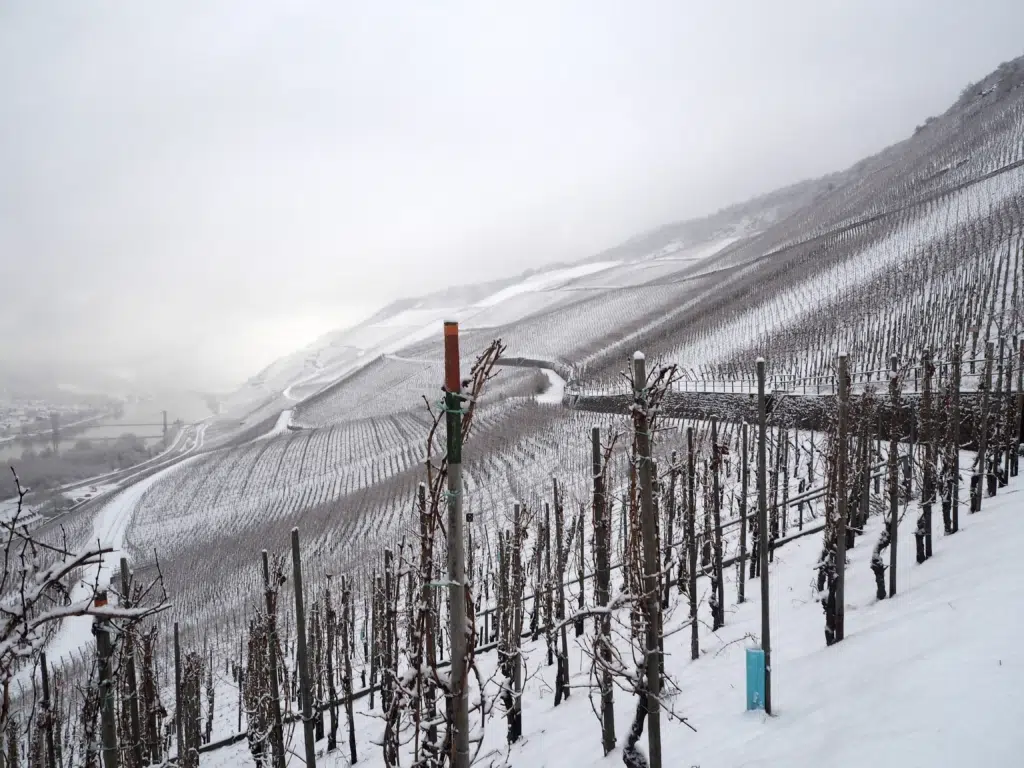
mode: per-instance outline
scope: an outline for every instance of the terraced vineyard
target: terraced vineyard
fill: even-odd
[[[467,303],[412,302],[268,368],[232,401],[230,416],[210,427],[206,451],[163,474],[131,503],[124,548],[138,566],[159,558],[184,645],[203,648],[227,668],[239,658],[240,642],[263,595],[260,553],[285,554],[291,529],[301,529],[306,595],[320,595],[342,573],[353,587],[352,608],[363,631],[380,623],[372,613],[386,547],[400,564],[391,574],[410,585],[401,600],[411,616],[419,528],[418,493],[425,471],[430,414],[440,408],[443,380],[440,317],[463,319],[463,369],[496,337],[504,341],[510,361],[487,386],[464,458],[464,509],[471,514],[469,562],[477,590],[475,629],[489,640],[501,580],[498,552],[532,557],[551,507],[564,506],[566,530],[588,531],[593,509],[592,426],[606,439],[621,434],[606,467],[613,562],[627,562],[637,534],[627,526],[637,492],[630,452],[635,424],[625,415],[582,412],[536,397],[540,381],[525,361],[545,361],[571,379],[572,392],[618,392],[627,406],[633,403],[620,372],[635,349],[680,368],[683,378],[672,393],[686,395],[686,381],[715,380],[747,394],[757,358],[763,357],[780,389],[833,376],[838,351],[849,353],[859,408],[874,415],[877,431],[855,438],[862,481],[891,455],[880,425],[890,355],[899,357],[900,393],[920,391],[913,366],[926,348],[940,361],[949,361],[958,346],[965,361],[981,359],[990,344],[996,351],[990,402],[979,371],[964,370],[966,443],[986,434],[1009,463],[1013,413],[1009,394],[1021,388],[1020,339],[1024,334],[1024,80],[993,77],[912,137],[839,173],[718,214],[705,222],[674,224],[578,265],[467,293]],[[723,420],[714,446],[708,420],[682,422],[663,414],[654,439],[659,518],[670,573],[680,572],[681,520],[667,510],[685,507],[705,525],[700,546],[709,546],[714,488],[720,492],[723,557],[744,567],[739,510],[749,507],[753,490],[739,475],[740,425]],[[823,399],[822,431],[803,432],[778,409],[767,435],[773,541],[821,530],[839,444],[833,399]],[[941,462],[916,443],[898,443],[895,453],[916,488],[933,481],[934,466],[967,482],[947,416],[941,436],[951,444]],[[570,548],[563,564],[570,604],[589,593],[571,582],[595,570],[588,538],[582,554]],[[679,486],[688,427],[695,429],[693,500]],[[352,629],[352,662],[373,686],[370,652]],[[285,663],[292,665],[294,610],[280,605]],[[508,543],[516,503],[535,539]],[[935,406],[914,395],[910,423],[927,425]],[[66,521],[75,536],[92,535],[93,511]],[[886,503],[876,482],[870,501],[872,514],[881,514]],[[539,559],[530,571],[531,589],[542,590]],[[949,384],[949,366],[941,366],[934,392]],[[820,495],[790,505],[810,489]],[[702,549],[701,577],[710,576]]]

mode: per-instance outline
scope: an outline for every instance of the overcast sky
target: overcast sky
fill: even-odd
[[[42,360],[83,361],[197,387],[229,389],[270,361],[333,328],[355,322],[390,300],[461,282],[509,275],[549,261],[582,258],[651,226],[699,214],[797,180],[835,170],[906,136],[926,117],[945,110],[964,86],[1024,51],[1024,1],[964,2],[960,0],[732,0],[728,2],[524,2],[184,0],[124,2],[3,0],[0,11],[0,361],[25,365]]]

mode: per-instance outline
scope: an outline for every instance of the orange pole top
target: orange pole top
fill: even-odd
[[[444,327],[445,387],[449,392],[459,392],[461,385],[459,350],[459,334],[458,323],[453,321],[445,321]]]

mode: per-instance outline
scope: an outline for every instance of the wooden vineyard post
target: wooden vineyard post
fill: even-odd
[[[57,760],[54,739],[54,722],[55,718],[53,701],[51,696],[48,663],[45,651],[40,654],[40,667],[42,696],[41,707],[42,721],[45,738],[46,761],[43,768],[60,768]],[[138,762],[137,766],[142,765]]]
[[[518,741],[522,734],[522,712],[523,666],[521,648],[522,642],[524,577],[522,559],[522,549],[524,541],[524,533],[522,524],[521,505],[517,502],[514,507],[514,531],[511,558],[510,594],[511,612],[510,622],[512,674],[511,678],[513,702],[509,727],[509,744]]]
[[[451,742],[451,763],[454,768],[469,768],[469,731],[467,658],[468,650],[465,583],[465,559],[463,535],[462,420],[462,407],[458,323],[445,321],[444,328],[445,399],[448,473],[447,558],[450,608],[449,625],[451,652],[451,709],[453,720],[454,737]]]
[[[737,581],[737,601],[740,605],[745,602],[745,564],[747,552],[747,529],[748,525],[747,516],[748,464],[748,424],[744,421],[741,426],[741,458],[739,508],[740,529],[739,534],[739,551]]]
[[[394,554],[390,548],[384,548],[384,554],[383,599],[382,598],[383,630],[381,676],[381,700],[383,709],[386,713],[391,706],[395,685],[393,665],[398,661],[394,658],[393,649],[397,643],[396,632],[396,623],[397,617],[393,608],[392,596],[395,590],[394,565]]]
[[[181,659],[180,647],[179,624],[175,621],[173,635],[174,645],[175,684],[174,688],[175,700],[175,714],[174,718],[176,731],[176,750],[178,754],[178,764],[182,762],[184,758],[183,748],[184,740],[184,732],[182,700]]]
[[[1018,341],[1018,351],[1015,419],[1013,423],[1012,454],[1011,470],[1012,476],[1018,476],[1019,472],[1021,439],[1024,435],[1024,338]]]
[[[725,614],[722,532],[721,517],[721,481],[720,476],[722,459],[721,455],[722,449],[718,441],[718,424],[717,417],[711,416],[712,463],[712,504],[714,528],[713,557],[714,593],[713,632],[724,626],[724,612]]]
[[[356,741],[354,727],[352,671],[351,660],[351,643],[353,624],[353,614],[351,606],[351,597],[349,585],[346,577],[342,576],[341,585],[342,615],[341,651],[344,667],[343,693],[348,724],[348,731],[350,755],[350,762],[354,765],[357,761]]]
[[[890,599],[895,596],[897,587],[897,554],[899,511],[898,445],[897,430],[900,423],[899,409],[900,383],[897,371],[897,357],[893,354],[890,358],[890,371],[889,390],[892,414],[891,418],[888,463],[888,483],[890,515],[889,574],[888,595]]]
[[[766,714],[771,715],[771,646],[770,635],[768,549],[765,535],[768,523],[766,473],[766,447],[767,415],[765,385],[765,360],[759,357],[756,364],[758,395],[758,466],[757,473],[759,548],[760,567],[759,571],[761,604],[761,647],[764,653],[765,665],[765,699],[764,704]]]
[[[595,593],[596,603],[599,608],[607,608],[610,598],[610,527],[603,470],[599,427],[594,426],[591,436],[594,519]],[[611,640],[611,619],[609,613],[604,612],[596,619],[597,642],[595,651],[605,664],[600,671],[602,745],[605,756],[613,750],[616,742],[615,731],[612,676],[608,666],[612,661]]]
[[[555,513],[555,533],[553,543],[555,560],[554,577],[556,590],[555,619],[559,625],[556,640],[557,645],[556,654],[556,679],[555,706],[559,705],[563,698],[568,698],[570,694],[568,658],[567,631],[565,624],[565,586],[568,545],[564,529],[564,508],[558,485],[557,479],[553,477],[553,501]]]
[[[332,599],[331,584],[332,574],[326,573],[327,585],[324,593],[325,627],[326,638],[325,649],[325,658],[327,690],[329,722],[327,734],[327,751],[331,752],[337,749],[337,737],[338,721],[336,679],[334,660],[334,651],[337,632],[337,618]]]
[[[434,601],[434,591],[431,586],[434,569],[434,527],[433,518],[426,502],[426,484],[421,482],[418,487],[417,495],[419,514],[420,546],[420,594],[416,620],[421,639],[423,656],[420,661],[430,670],[435,669],[437,664],[435,641],[435,637],[439,629],[437,612],[433,609]],[[420,701],[420,707],[424,709],[428,723],[423,746],[424,753],[433,759],[437,757],[436,690],[434,682],[429,679],[425,691],[420,691],[419,696],[426,702]],[[354,753],[351,762],[356,762]]]
[[[932,377],[933,367],[929,350],[924,350],[921,356],[921,363],[924,370],[923,388],[920,411],[921,431],[920,438],[924,448],[924,466],[922,487],[921,512],[915,533],[916,559],[919,564],[931,556],[931,522],[934,487],[934,455],[933,448],[934,444],[932,402]]]
[[[1015,336],[1008,355],[1004,354],[1003,339],[1000,348],[1001,358],[1005,357],[1001,379],[1003,383],[1000,393],[1000,409],[1001,415],[1000,440],[999,447],[994,456],[998,478],[998,487],[1005,487],[1008,483],[1010,476],[1011,458],[1010,454],[1012,445],[1011,432],[1014,424],[1015,406],[1012,389],[1014,354],[1017,344]]]
[[[953,370],[951,384],[951,413],[948,427],[949,435],[949,488],[947,495],[949,506],[949,516],[948,533],[952,534],[958,531],[959,511],[960,474],[960,436],[961,422],[960,399],[962,356],[961,346],[957,344],[954,348]]]
[[[113,647],[110,635],[111,628],[108,621],[97,617],[94,621],[93,632],[97,639],[98,666],[100,693],[101,737],[104,768],[118,768],[120,760],[117,738],[113,673],[111,659]],[[105,605],[107,600],[106,592],[99,592],[96,597],[96,605]],[[176,711],[176,718],[180,718],[180,711]]]
[[[639,482],[640,486],[641,526],[644,565],[643,584],[647,622],[645,657],[647,693],[648,755],[650,768],[661,768],[660,707],[661,685],[659,642],[661,623],[658,591],[659,557],[653,495],[651,438],[649,430],[650,420],[647,410],[647,378],[645,357],[638,351],[633,358],[633,383],[636,406],[634,413]]]
[[[668,492],[665,497],[666,515],[666,529],[663,537],[664,545],[664,552],[663,569],[664,573],[662,595],[662,611],[669,609],[672,583],[671,574],[674,550],[673,543],[676,526],[676,492],[679,470],[677,452],[673,451],[670,456],[669,483]]]
[[[581,504],[578,527],[577,544],[577,564],[578,586],[577,607],[580,614],[584,611],[585,605],[585,549],[586,539],[584,535],[585,527],[585,506]],[[582,637],[584,630],[584,619],[580,616],[574,621],[576,637]]]
[[[848,503],[848,399],[849,395],[848,362],[846,354],[840,354],[838,366],[839,379],[837,480],[838,494],[836,536],[836,590],[835,641],[839,642],[844,638],[845,596],[845,576]]]
[[[262,565],[268,626],[268,670],[270,681],[272,727],[271,740],[274,768],[284,768],[285,764],[284,744],[277,656],[278,645],[276,607],[276,586],[271,583],[268,552],[262,550]],[[177,659],[176,650],[176,669],[180,669]],[[177,687],[180,688],[180,677]]]
[[[971,483],[971,513],[981,512],[982,500],[988,472],[987,459],[988,447],[989,391],[991,386],[994,344],[990,340],[986,345],[986,355],[983,381],[980,386],[981,392],[980,418],[977,425],[978,432],[977,439],[977,454],[975,462],[975,469]]]
[[[788,429],[781,429],[780,433],[782,437],[781,448],[781,459],[782,471],[780,479],[781,484],[782,500],[780,512],[782,534],[783,538],[787,535],[788,529],[789,491],[789,476],[788,472],[789,452],[789,440]]]
[[[130,751],[132,758],[132,768],[141,768],[143,763],[142,744],[142,732],[140,718],[133,634],[129,631],[124,636],[124,645],[125,667],[122,673],[126,676],[126,687],[128,694],[129,719],[131,734],[131,744]],[[131,601],[130,597],[132,584],[128,567],[127,558],[121,557],[120,561],[121,593],[121,603],[126,608],[131,608]]]
[[[699,643],[697,613],[697,592],[696,588],[697,570],[697,549],[695,531],[696,506],[695,501],[696,496],[695,489],[695,447],[693,427],[687,425],[687,503],[686,528],[686,556],[688,563],[688,583],[687,588],[691,629],[691,660],[699,659]]]
[[[291,542],[295,599],[295,612],[297,643],[297,658],[300,686],[301,705],[304,734],[305,758],[307,768],[315,768],[315,725],[312,708],[312,696],[307,641],[300,547],[298,527],[291,530]]]
[[[555,637],[554,624],[554,614],[551,548],[552,544],[550,504],[545,501],[544,534],[544,540],[543,544],[545,561],[544,568],[544,618],[547,653],[547,665],[551,666],[554,662]],[[553,484],[557,499],[557,480],[553,480]]]
[[[875,461],[879,461],[882,455],[881,448],[881,414],[876,410],[875,427]],[[881,476],[879,474],[874,476],[874,492],[875,496],[881,496]]]

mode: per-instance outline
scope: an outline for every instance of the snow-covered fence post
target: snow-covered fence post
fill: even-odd
[[[544,541],[543,545],[544,553],[544,620],[547,655],[547,665],[550,666],[555,663],[554,657],[555,643],[553,593],[552,550],[551,515],[549,502],[545,502],[544,509],[544,522],[543,531]],[[556,488],[558,484],[553,480]]]
[[[385,712],[390,708],[394,693],[395,681],[395,668],[398,663],[394,653],[397,643],[397,613],[394,608],[395,592],[395,561],[393,551],[389,548],[384,548],[384,567],[382,601],[383,617],[382,659],[381,668],[381,699],[383,708]]]
[[[788,528],[789,490],[789,474],[788,470],[789,454],[789,429],[787,427],[779,429],[782,436],[781,449],[781,460],[782,472],[780,477],[782,498],[780,510],[781,526],[781,532],[783,537],[787,536]]]
[[[146,748],[145,753],[150,763],[158,763],[162,758],[162,737],[161,732],[165,711],[159,699],[155,658],[156,627],[152,627],[142,635],[142,672],[141,676],[142,694],[145,707],[146,726],[145,735]]]
[[[1013,430],[1010,474],[1015,477],[1019,474],[1021,440],[1024,435],[1024,338],[1018,342],[1018,353],[1015,416],[1013,422]]]
[[[577,577],[578,585],[577,606],[578,612],[582,613],[585,607],[585,552],[586,538],[584,533],[586,529],[585,520],[585,506],[581,501],[577,529]],[[582,637],[584,630],[584,622],[582,617],[577,617],[574,623],[576,637]]]
[[[462,454],[462,406],[459,349],[459,331],[457,322],[444,322],[444,347],[447,479],[447,558],[449,589],[449,625],[451,649],[451,674],[450,705],[453,733],[450,756],[453,768],[468,768],[470,760],[469,746],[468,675],[468,642],[466,608],[466,586],[464,540]]]
[[[45,651],[40,656],[41,691],[42,695],[40,713],[45,742],[45,768],[60,768],[57,758],[54,738],[55,708],[50,689],[49,667]]]
[[[670,604],[671,584],[670,576],[673,559],[673,542],[676,526],[676,488],[679,474],[678,457],[676,451],[672,451],[670,456],[669,485],[665,498],[666,514],[666,520],[665,533],[663,537],[664,545],[664,577],[662,595],[662,610],[667,610]]]
[[[348,726],[349,758],[351,763],[355,765],[357,758],[353,706],[353,677],[351,661],[352,651],[353,613],[352,609],[350,588],[346,577],[342,575],[341,584],[342,616],[341,621],[341,654],[343,661],[343,675],[342,686]]]
[[[740,448],[741,452],[740,477],[739,512],[739,550],[737,574],[737,604],[745,603],[745,593],[747,545],[747,530],[748,526],[747,513],[748,467],[748,425],[745,420],[741,426]]]
[[[839,391],[838,406],[837,484],[838,496],[837,504],[836,539],[835,642],[841,641],[844,637],[845,570],[847,542],[848,488],[848,403],[849,394],[848,363],[847,354],[841,353],[838,360]]]
[[[304,739],[306,768],[315,768],[315,726],[312,708],[312,689],[310,675],[304,602],[302,569],[298,527],[291,530],[291,542],[295,603],[295,613],[297,640],[297,657]]]
[[[889,523],[890,538],[889,545],[889,578],[888,598],[894,597],[897,589],[897,553],[899,513],[898,442],[900,420],[900,405],[901,383],[897,370],[897,356],[893,354],[890,358],[890,373],[889,388],[891,415],[888,463],[889,501],[890,512]]]
[[[524,539],[522,520],[521,504],[517,503],[514,505],[513,522],[513,533],[509,540],[508,553],[507,605],[508,609],[507,632],[504,659],[506,667],[506,706],[508,722],[507,740],[510,744],[520,740],[522,733],[522,671],[521,645],[523,622],[523,605],[524,579],[521,553]]]
[[[203,658],[197,651],[191,651],[186,654],[182,669],[182,707],[180,712],[175,714],[182,719],[183,742],[179,747],[178,764],[179,768],[198,768],[199,758],[199,749],[202,744],[202,738],[200,721],[201,711],[201,698]]]
[[[334,652],[337,640],[338,621],[336,611],[334,607],[331,586],[332,575],[328,572],[326,585],[323,595],[323,603],[326,627],[325,648],[326,655],[325,659],[329,722],[327,734],[327,751],[332,753],[337,747],[338,713],[338,698],[335,673]]]
[[[932,555],[932,506],[934,502],[935,477],[934,468],[935,459],[934,420],[932,397],[932,381],[934,369],[930,350],[926,349],[921,353],[921,362],[924,372],[920,411],[921,434],[920,439],[924,448],[924,462],[922,487],[921,511],[915,532],[915,545],[917,562],[922,563]]]
[[[611,619],[608,606],[610,601],[610,528],[605,485],[605,464],[602,459],[599,427],[594,426],[591,436],[593,492],[594,557],[595,563],[595,595],[597,607],[607,609],[596,620],[596,656],[606,664],[610,664],[612,658],[611,643]],[[610,670],[605,666],[600,673],[602,745],[605,756],[614,749],[616,744],[612,680]]]
[[[784,440],[782,428],[776,428],[775,438],[773,442],[772,458],[771,458],[773,469],[770,479],[769,498],[769,510],[770,514],[768,538],[766,544],[769,554],[769,562],[774,562],[774,555],[775,543],[780,534],[779,505],[779,494],[780,476],[782,472],[782,445]]]
[[[763,358],[758,358],[756,363],[758,396],[758,416],[759,424],[758,447],[758,465],[757,486],[758,492],[759,566],[762,628],[761,633],[761,645],[765,658],[765,713],[771,715],[771,650],[770,635],[768,549],[763,541],[768,524],[766,476],[766,448],[767,414],[765,387],[765,362]]]
[[[947,393],[949,404],[949,411],[946,427],[946,445],[943,472],[944,481],[943,498],[943,517],[944,533],[948,535],[955,533],[958,527],[958,502],[960,478],[959,473],[960,425],[961,349],[958,343],[954,348],[951,375],[947,383]]]
[[[640,503],[644,569],[643,584],[646,611],[646,685],[648,732],[648,759],[650,768],[662,768],[661,747],[660,710],[661,678],[659,656],[659,639],[661,627],[658,591],[659,556],[653,498],[652,460],[648,384],[645,359],[642,353],[637,352],[633,359],[634,418],[640,492]]]
[[[687,426],[687,501],[686,524],[686,557],[688,564],[687,574],[688,580],[687,588],[691,629],[691,660],[699,659],[699,645],[697,611],[697,592],[696,588],[697,568],[697,553],[695,523],[696,514],[695,465],[696,460],[694,435],[692,426]]]
[[[175,621],[173,636],[174,640],[175,694],[175,712],[174,717],[176,733],[176,748],[179,764],[183,758],[184,750],[184,734],[182,712],[182,665],[180,645],[179,623]]]
[[[566,539],[564,528],[564,507],[559,491],[557,479],[553,479],[555,523],[554,552],[556,562],[554,575],[557,595],[555,607],[555,618],[559,626],[558,630],[556,656],[557,662],[556,675],[555,706],[558,706],[563,698],[568,698],[570,694],[569,679],[567,633],[565,622],[565,585],[567,560],[572,541]]]
[[[981,400],[980,413],[977,423],[977,453],[974,465],[974,471],[971,482],[971,513],[981,512],[983,495],[989,468],[987,459],[988,451],[989,392],[991,390],[994,342],[988,341],[986,346],[983,382],[979,385]]]
[[[143,761],[142,739],[135,660],[135,641],[133,629],[129,628],[124,634],[124,646],[123,651],[125,662],[124,669],[120,671],[123,676],[123,683],[128,701],[130,730],[129,743],[129,753],[131,757],[131,768],[141,768]],[[133,584],[126,557],[121,557],[120,562],[120,577],[121,605],[126,608],[132,607],[131,592]],[[52,739],[52,733],[47,737]]]
[[[724,626],[724,582],[721,514],[721,481],[720,477],[723,447],[718,444],[718,421],[716,416],[711,416],[712,466],[712,509],[714,528],[713,553],[713,579],[712,583],[713,599],[713,632]]]
[[[277,660],[278,639],[277,634],[277,616],[276,609],[277,583],[272,583],[269,565],[269,556],[267,550],[261,550],[265,604],[267,613],[268,659],[269,692],[271,700],[271,743],[274,764],[273,768],[285,768],[285,759],[278,665]],[[179,726],[179,739],[181,732]]]

